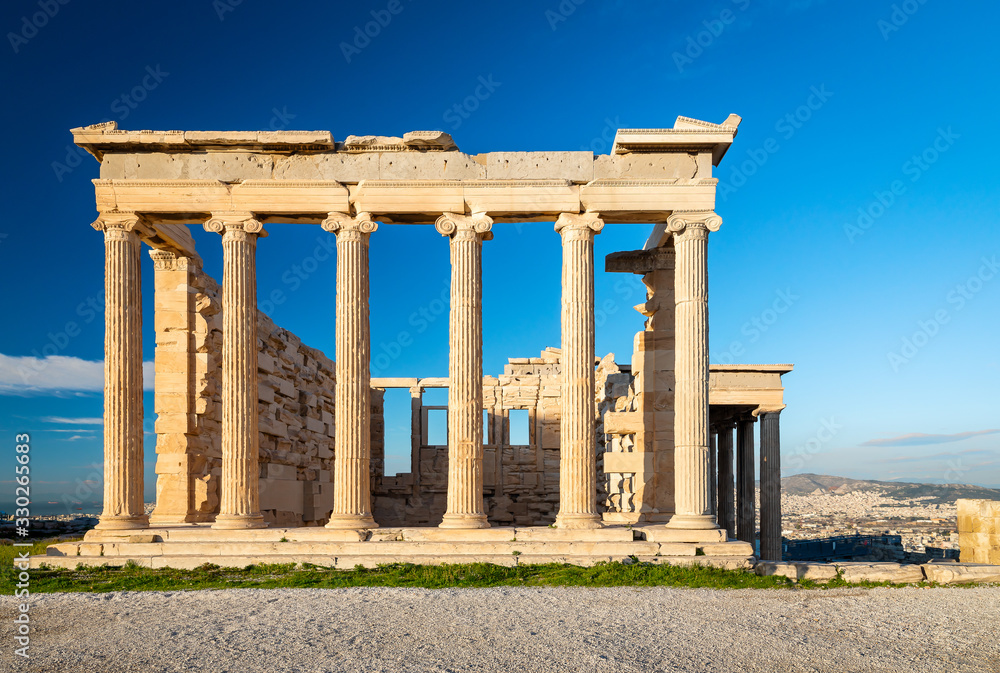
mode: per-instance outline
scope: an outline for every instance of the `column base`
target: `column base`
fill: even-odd
[[[96,530],[117,530],[140,529],[147,528],[149,524],[148,517],[144,514],[140,515],[100,515],[99,522],[95,527]]]
[[[595,529],[604,527],[601,515],[597,514],[558,514],[554,523],[555,527],[561,529]]]
[[[264,520],[261,514],[242,515],[226,514],[220,514],[216,518],[211,527],[212,529],[225,530],[236,530],[266,528],[267,524]]]
[[[452,529],[481,529],[490,528],[490,525],[485,514],[452,514],[446,513],[443,517],[442,521],[439,525],[439,528]]]
[[[363,529],[375,529],[380,527],[374,520],[371,514],[331,514],[329,521],[324,527],[334,529],[360,530]]]
[[[665,524],[667,528],[687,530],[696,530],[719,529],[716,517],[712,515],[676,514]]]

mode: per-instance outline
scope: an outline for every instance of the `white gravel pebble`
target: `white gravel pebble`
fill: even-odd
[[[2,658],[3,670],[101,673],[110,672],[210,671],[214,673],[376,671],[572,672],[729,671],[999,672],[1000,666],[1000,588],[790,590],[701,590],[666,588],[341,589],[302,589],[35,595],[32,599],[31,661],[15,661],[9,640]],[[8,596],[0,598],[5,615],[14,615],[16,600]]]

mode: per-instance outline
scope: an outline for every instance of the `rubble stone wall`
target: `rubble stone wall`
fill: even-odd
[[[222,347],[221,286],[198,266],[195,260],[157,251],[154,255],[156,319],[156,370],[157,498],[152,520],[161,523],[213,520],[219,508],[219,483],[221,476],[221,353]],[[323,524],[332,508],[332,441],[334,430],[334,364],[322,352],[304,345],[296,335],[275,325],[264,313],[258,311],[258,396],[260,447],[260,506],[266,520],[272,525],[291,526]]]

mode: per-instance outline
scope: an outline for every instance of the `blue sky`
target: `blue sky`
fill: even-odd
[[[718,122],[734,111],[744,119],[736,142],[718,170],[723,227],[710,241],[712,362],[790,362],[781,440],[787,472],[817,472],[855,477],[1000,484],[1000,283],[996,140],[987,111],[999,108],[990,73],[1000,58],[994,31],[1000,12],[994,3],[721,0],[700,3],[582,0],[472,3],[381,0],[348,3],[284,2],[279,10],[259,0],[88,4],[75,0],[9,0],[0,13],[6,161],[2,163],[7,212],[0,229],[0,305],[6,320],[0,338],[0,436],[33,433],[35,493],[89,492],[100,464],[103,243],[92,228],[97,162],[73,149],[69,128],[114,118],[127,129],[329,129],[338,140],[350,134],[400,135],[415,128],[448,130],[463,151],[608,149],[616,127],[670,127],[678,114]],[[447,371],[447,319],[432,312],[448,284],[448,243],[429,227],[382,226],[371,242],[373,353],[388,350],[403,329],[415,339],[375,375],[444,375]],[[484,246],[485,372],[499,373],[506,358],[530,356],[559,341],[560,241],[549,223],[495,225],[495,239]],[[322,230],[301,225],[274,225],[258,250],[260,302],[279,289],[283,301],[267,307],[276,322],[332,355],[335,261],[308,262]],[[642,292],[636,278],[597,273],[598,352],[628,363]],[[648,226],[607,226],[596,242],[598,256],[643,245]],[[222,276],[219,238],[196,229],[195,235],[208,272]],[[144,272],[145,359],[153,359],[151,263]],[[147,434],[147,494],[152,495],[153,436]],[[147,393],[147,430],[152,426],[151,395]]]

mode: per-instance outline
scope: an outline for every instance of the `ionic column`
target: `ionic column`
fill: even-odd
[[[717,446],[718,445],[716,428],[710,428],[709,443],[709,462],[710,485],[709,501],[712,509],[712,513],[718,514],[718,485],[717,474],[718,470],[717,455]]]
[[[718,527],[710,503],[710,471],[708,427],[709,406],[708,393],[709,378],[708,365],[708,301],[707,252],[708,233],[721,227],[721,219],[712,212],[676,212],[668,219],[667,228],[673,234],[676,253],[675,280],[675,337],[676,359],[675,428],[675,513],[666,526],[681,529],[710,529]]]
[[[447,507],[440,528],[489,528],[483,500],[483,426],[482,324],[482,241],[491,239],[492,220],[484,215],[466,216],[446,212],[435,223],[437,231],[450,238],[451,275],[448,416],[448,476]]]
[[[735,538],[733,451],[733,437],[734,423],[727,421],[720,424],[718,431],[718,522],[720,527],[726,529],[728,537]]]
[[[106,260],[105,271],[105,310],[106,316],[104,378],[104,491],[103,513],[96,528],[107,530],[145,528],[148,524],[143,501],[143,427],[142,328],[140,238],[136,228],[140,218],[132,213],[102,213],[92,227],[104,232]]]
[[[262,224],[249,213],[215,213],[205,225],[205,230],[222,234],[224,264],[222,290],[223,345],[222,350],[222,462],[220,510],[212,527],[218,529],[245,529],[266,527],[259,509],[259,484],[257,299],[255,256],[257,237],[266,235],[262,230]]]
[[[596,418],[595,393],[594,238],[605,225],[595,214],[564,214],[556,220],[555,230],[561,234],[563,250],[562,278],[561,351],[562,404],[560,423],[560,505],[555,524],[558,528],[600,528],[602,524],[596,501]]]
[[[753,430],[755,421],[754,416],[747,414],[739,419],[737,427],[737,530],[737,539],[752,544],[756,542],[755,499],[755,468],[754,461],[755,447]]]
[[[780,460],[780,441],[779,422],[781,407],[772,409],[761,409],[757,411],[761,420],[760,433],[760,487],[761,491],[760,518],[760,560],[780,561],[782,557],[782,546]]]
[[[370,434],[371,423],[369,289],[369,237],[378,227],[368,213],[360,213],[355,217],[331,212],[322,225],[325,230],[336,233],[337,247],[336,296],[335,395],[336,417],[334,445],[334,504],[327,528],[352,529],[378,528],[372,516],[370,467],[371,457]]]

